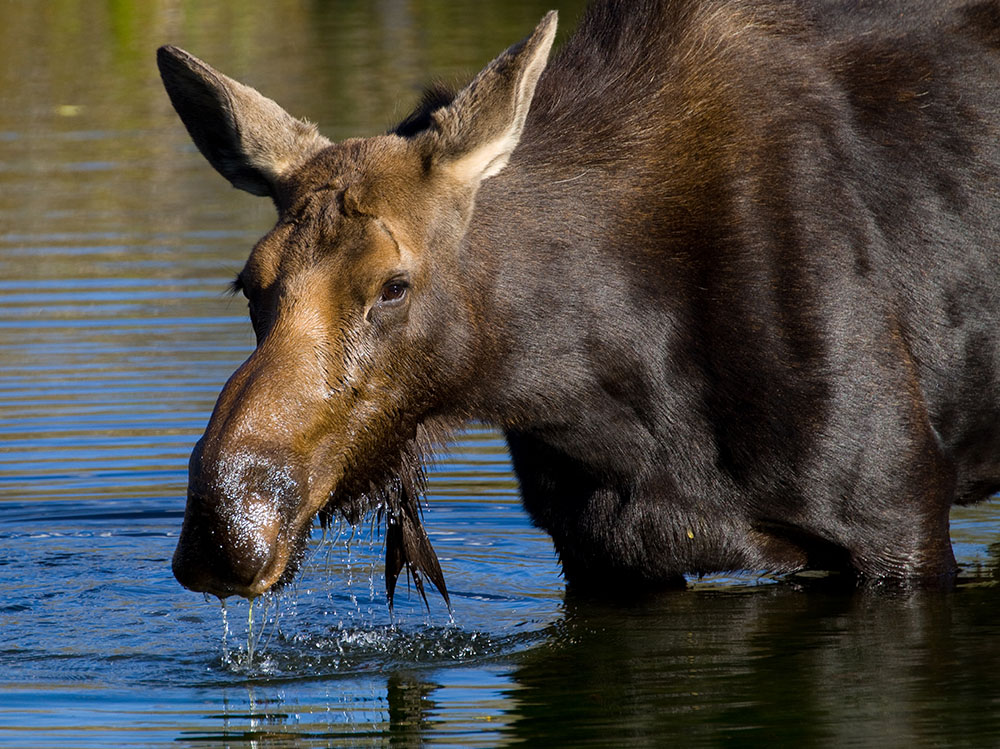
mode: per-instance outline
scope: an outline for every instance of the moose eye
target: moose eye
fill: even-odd
[[[406,281],[402,280],[394,280],[386,283],[382,286],[378,302],[382,304],[397,302],[404,298],[408,289],[408,285]]]

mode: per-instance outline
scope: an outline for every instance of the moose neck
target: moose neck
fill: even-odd
[[[599,396],[607,381],[623,382],[622,373],[608,370],[613,362],[640,380],[652,365],[636,360],[635,343],[650,340],[648,331],[635,330],[634,296],[626,291],[630,261],[622,244],[631,241],[622,219],[626,195],[623,162],[572,156],[580,152],[557,138],[544,139],[530,126],[526,138],[503,173],[483,184],[461,255],[468,265],[462,272],[481,297],[483,309],[477,332],[475,376],[471,388],[471,414],[504,429],[563,436],[567,441],[597,436],[611,422],[620,422],[618,406]],[[650,433],[639,424],[624,430],[640,441]],[[591,415],[581,419],[581,407]]]
[[[578,457],[588,442],[593,462],[615,456],[652,456],[666,437],[681,428],[692,441],[712,442],[709,427],[700,416],[699,394],[683,385],[694,381],[683,368],[703,365],[702,352],[710,332],[692,323],[711,301],[702,290],[713,263],[725,262],[726,242],[721,235],[736,209],[727,188],[736,178],[764,191],[731,155],[740,141],[758,137],[753,111],[765,111],[770,92],[759,87],[748,93],[711,83],[732,78],[731,61],[705,60],[632,28],[629,12],[602,19],[609,6],[598,5],[542,76],[521,142],[504,170],[482,184],[460,255],[460,278],[469,279],[479,310],[467,414]],[[645,59],[678,59],[667,81],[663,72],[641,75]],[[622,459],[614,465],[590,466],[604,473],[635,473],[634,459]],[[668,18],[660,25],[678,28],[677,40],[691,19]],[[669,15],[673,4],[659,9]]]
[[[715,368],[718,378],[733,369],[729,363],[706,361],[712,338],[732,339],[724,324],[732,301],[724,289],[707,289],[718,268],[731,266],[740,243],[768,233],[772,222],[749,228],[747,237],[735,237],[742,205],[774,206],[775,222],[788,219],[774,195],[787,190],[768,161],[749,159],[747,143],[770,155],[798,153],[797,122],[780,101],[796,101],[832,85],[802,63],[811,48],[805,36],[771,40],[770,25],[742,25],[731,35],[722,14],[700,16],[684,2],[656,5],[664,17],[648,27],[635,27],[638,16],[609,3],[595,5],[540,80],[521,142],[503,171],[482,183],[460,258],[479,307],[468,414],[576,455],[590,441],[592,456],[653,455],[669,436],[683,433],[688,442],[710,444],[714,439],[690,368]],[[707,55],[702,39],[727,37],[727,49]],[[753,254],[760,274],[769,273],[763,251]],[[605,469],[634,474],[634,460]],[[794,268],[796,247],[780,245],[775,251],[785,252]],[[766,58],[741,53],[764,46],[770,51]],[[767,67],[771,75],[747,74],[747,66]],[[655,27],[676,29],[666,38],[650,33]],[[750,307],[764,303],[753,296],[742,301]],[[839,114],[835,103],[827,114],[832,122]],[[775,126],[774,111],[786,117]],[[739,89],[725,82],[742,79]],[[811,185],[805,172],[801,188]]]
[[[549,64],[538,83],[521,140],[505,169],[481,184],[472,218],[458,257],[459,281],[476,299],[473,363],[467,374],[467,415],[509,430],[562,431],[582,439],[607,429],[607,420],[616,421],[623,415],[601,411],[601,390],[623,384],[630,394],[647,392],[648,379],[664,368],[644,359],[655,346],[666,350],[661,334],[670,305],[647,305],[643,297],[664,292],[658,279],[650,278],[649,266],[667,275],[664,262],[648,263],[643,256],[663,246],[659,224],[676,226],[677,205],[664,205],[662,181],[670,174],[672,155],[661,132],[651,130],[647,113],[652,109],[672,117],[661,74],[641,74],[646,60],[662,58],[662,42],[628,9],[615,2],[592,6],[578,29]],[[628,403],[624,410],[646,411],[645,404]],[[654,25],[667,28],[677,23],[672,17]],[[655,12],[675,13],[668,3]]]

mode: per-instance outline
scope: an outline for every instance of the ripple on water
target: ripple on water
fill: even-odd
[[[226,650],[216,665],[225,674],[249,680],[302,680],[334,675],[369,674],[392,668],[426,668],[473,663],[481,666],[487,661],[509,657],[544,639],[543,633],[520,633],[505,635],[464,629],[456,625],[403,628],[393,625],[352,627],[323,634],[277,634],[269,645],[249,659],[245,646]]]
[[[555,616],[540,616],[535,604],[525,601],[500,601],[479,597],[456,596],[457,618],[436,601],[426,610],[416,601],[398,601],[395,615],[377,590],[374,572],[366,576],[352,575],[353,581],[344,591],[295,590],[264,598],[264,604],[255,604],[252,619],[246,612],[249,607],[242,601],[224,608],[220,623],[222,641],[208,669],[221,681],[306,680],[331,676],[370,675],[386,670],[432,668],[474,663],[480,665],[503,661],[543,640]],[[503,605],[503,613],[489,610]]]

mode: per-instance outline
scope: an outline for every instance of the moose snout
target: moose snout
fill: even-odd
[[[204,434],[193,450],[189,465],[188,499],[181,534],[173,560],[174,576],[187,588],[223,597],[234,594],[250,598],[263,594],[292,574],[307,541],[312,518],[329,493],[322,490],[326,483],[315,481],[314,436],[321,433],[326,413],[321,367],[300,366],[302,348],[313,342],[272,333],[229,379],[219,397]],[[286,397],[286,388],[296,396]]]
[[[273,582],[269,573],[274,566],[282,524],[272,502],[253,497],[237,502],[220,503],[197,495],[189,495],[185,518],[172,563],[173,574],[183,586],[194,591],[210,593],[222,598],[235,594],[252,599],[268,589]]]
[[[232,594],[253,598],[267,591],[281,576],[289,560],[288,517],[297,508],[298,484],[290,478],[287,462],[263,457],[254,451],[240,450],[208,454],[202,441],[196,448],[191,460],[188,496],[184,520],[172,564],[174,576],[185,587],[194,591],[211,593],[221,598]]]

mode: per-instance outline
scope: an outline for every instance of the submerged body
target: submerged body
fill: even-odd
[[[878,9],[848,10],[840,3],[647,0],[595,2],[576,33],[545,67],[556,21],[552,15],[454,97],[437,92],[391,134],[333,145],[269,101],[176,49],[161,50],[161,69],[173,102],[202,152],[233,184],[275,200],[280,222],[255,248],[237,283],[249,298],[259,347],[228,383],[192,460],[188,507],[174,567],[179,579],[192,589],[255,596],[290,577],[316,514],[384,512],[387,520],[387,580],[407,566],[445,588],[416,508],[421,453],[467,419],[487,421],[505,432],[527,510],[555,541],[567,580],[580,588],[649,590],[683,583],[683,574],[728,570],[842,569],[874,581],[948,582],[956,572],[947,526],[952,503],[980,501],[1000,489],[1000,278],[995,249],[1000,212],[1000,4],[989,2],[880,3]]]

